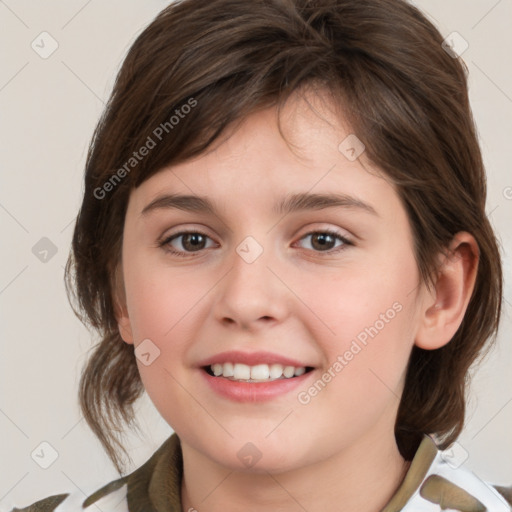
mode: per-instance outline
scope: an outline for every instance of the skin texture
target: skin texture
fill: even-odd
[[[431,291],[421,284],[413,250],[413,239],[407,216],[394,187],[362,156],[352,163],[337,147],[350,133],[324,94],[293,95],[281,114],[283,131],[293,150],[279,134],[276,109],[266,109],[246,117],[241,126],[201,157],[162,170],[132,191],[125,220],[122,259],[123,286],[118,290],[119,328],[124,341],[136,345],[149,338],[161,353],[148,367],[138,361],[142,381],[156,408],[181,438],[184,460],[183,509],[218,511],[252,510],[309,511],[331,510],[342,502],[346,511],[380,511],[402,481],[407,465],[395,444],[394,425],[409,355],[414,344],[426,349],[438,349],[450,340],[461,322],[473,288],[478,259],[476,241],[467,233],[458,233],[451,245],[452,257],[440,257],[438,285]],[[198,362],[225,350],[268,351],[294,358],[316,368],[299,389],[264,403],[239,403],[219,396],[204,382]],[[399,311],[308,404],[301,404],[296,396],[320,378],[365,328],[373,325],[393,304],[401,306]],[[272,212],[273,205],[291,193],[346,193],[372,206],[376,215],[359,208],[334,207],[283,214]],[[215,204],[216,214],[161,209],[140,215],[146,206],[163,193],[206,196]],[[249,235],[264,249],[261,255],[249,265],[236,251],[237,247]],[[158,241],[190,229],[199,230],[207,237],[196,253],[185,237],[178,237],[161,248]],[[245,467],[237,454],[249,442],[256,446],[262,457],[253,467]],[[334,238],[323,251],[311,234],[334,230],[351,243],[346,245]],[[185,257],[170,254],[169,247],[182,252]]]

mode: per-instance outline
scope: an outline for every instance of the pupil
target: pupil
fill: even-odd
[[[326,247],[334,241],[334,239],[332,235],[323,233],[325,234],[317,234],[313,235],[312,239],[314,247],[315,243],[319,243],[319,248],[324,250],[329,248],[331,247]]]
[[[190,244],[191,245],[187,248],[191,248],[192,250],[196,250],[201,248],[201,243],[205,244],[204,243],[204,240],[200,240],[204,237],[202,235],[192,233],[194,234],[189,234],[184,237],[184,239],[183,244],[186,249],[188,244]]]

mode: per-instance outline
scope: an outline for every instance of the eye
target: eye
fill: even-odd
[[[187,231],[180,232],[164,238],[158,245],[171,254],[182,257],[192,256],[196,253],[200,253],[202,250],[210,248],[215,245],[212,239],[207,235],[199,231]],[[310,238],[309,247],[302,247],[309,250],[331,254],[338,252],[353,244],[350,240],[336,232],[331,230],[322,230],[308,233],[301,238],[299,242]],[[210,240],[210,245],[207,244]]]
[[[192,253],[199,252],[212,246],[206,246],[208,240],[213,241],[206,235],[198,231],[188,231],[186,232],[181,232],[165,238],[159,244],[160,246],[165,248],[168,252],[178,256],[186,256]]]
[[[305,240],[310,238],[309,247],[305,248],[313,250],[316,252],[327,252],[331,254],[345,249],[346,246],[353,245],[348,239],[336,232],[331,230],[323,230],[321,231],[316,231],[308,233],[299,240]],[[339,241],[338,245],[335,244]]]

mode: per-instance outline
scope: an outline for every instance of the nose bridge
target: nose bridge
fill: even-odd
[[[229,319],[233,322],[246,326],[261,319],[269,319],[282,320],[286,312],[284,288],[268,267],[272,267],[273,256],[271,247],[266,247],[252,236],[248,236],[237,245],[231,261],[233,265],[225,277],[222,284],[219,299],[216,304],[216,316],[220,319]]]

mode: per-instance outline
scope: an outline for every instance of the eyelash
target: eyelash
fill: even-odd
[[[191,231],[185,231],[174,234],[159,241],[158,246],[162,248],[170,254],[180,257],[194,257],[206,249],[203,249],[196,251],[178,251],[170,246],[170,242],[185,235],[196,234],[211,239],[207,234],[192,229]],[[321,230],[311,231],[303,235],[299,240],[302,240],[307,237],[312,235],[319,234],[329,235],[344,243],[336,248],[324,251],[316,251],[312,249],[307,249],[319,254],[323,254],[332,255],[344,250],[349,246],[354,246],[352,242],[335,231],[327,229]]]

